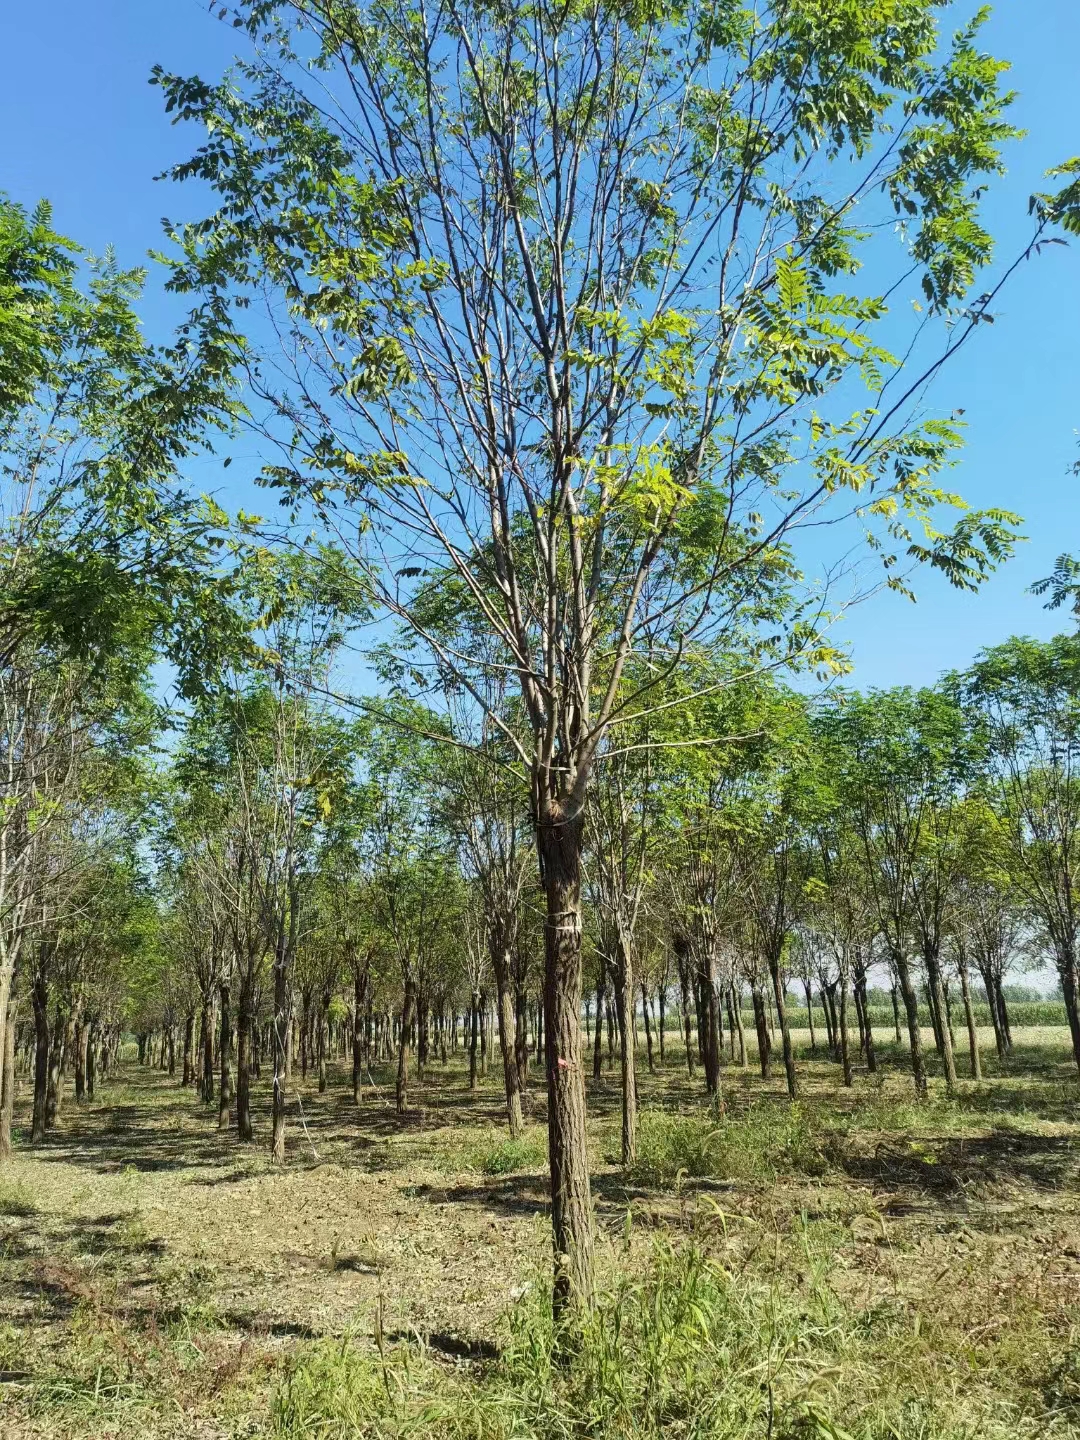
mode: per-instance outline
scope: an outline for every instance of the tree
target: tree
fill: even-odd
[[[1078,1003],[1077,947],[1080,936],[1080,869],[1080,637],[1060,636],[1044,643],[1018,637],[983,653],[958,684],[988,741],[988,780],[1007,840],[1010,873],[1029,910],[1049,942],[1062,985],[1076,1063],[1080,1067],[1080,1009]]]
[[[364,557],[379,558],[378,599],[414,627],[482,705],[473,675],[492,662],[517,678],[521,722],[504,728],[528,784],[546,907],[544,1009],[556,1305],[591,1294],[592,1225],[581,1058],[581,865],[586,792],[609,731],[651,704],[659,677],[679,669],[688,641],[720,644],[777,574],[795,571],[787,545],[802,526],[852,514],[880,550],[889,582],[904,588],[899,556],[940,566],[956,584],[973,585],[1009,550],[1009,515],[969,512],[947,533],[931,517],[954,500],[936,481],[960,439],[955,423],[915,414],[924,384],[985,320],[1000,281],[964,303],[993,246],[979,221],[978,198],[1012,131],[998,84],[1003,65],[977,49],[977,23],[940,45],[937,0],[836,7],[825,0],[787,0],[752,11],[736,6],[551,8],[544,0],[520,0],[498,9],[450,1],[431,10],[388,0],[243,0],[236,22],[258,46],[221,85],[157,73],[170,111],[206,126],[208,141],[172,174],[206,181],[222,199],[212,217],[175,229],[174,290],[197,293],[213,330],[232,321],[253,333],[236,342],[269,444],[281,447],[265,478]],[[501,654],[458,655],[424,630],[413,601],[431,571],[450,567]],[[821,636],[822,596],[806,585],[782,626],[759,635],[745,663],[796,656],[837,663]],[[247,311],[253,292],[268,299],[280,353],[260,357]],[[909,348],[886,297],[911,285],[923,296]],[[857,289],[852,278],[872,246],[879,283]],[[897,271],[885,273],[883,234],[897,237]],[[886,327],[908,364],[893,360],[880,340]],[[648,648],[658,668],[653,676],[634,663]]]
[[[897,689],[844,698],[822,721],[825,735],[834,743],[830,759],[839,777],[839,795],[858,837],[867,888],[873,904],[876,922],[898,976],[906,1012],[916,1094],[925,1096],[927,1085],[920,1040],[917,998],[907,950],[913,940],[926,970],[935,1037],[950,1090],[957,1082],[941,970],[942,947],[947,933],[950,902],[964,871],[963,817],[966,788],[975,781],[982,748],[956,702],[943,691]]]
[[[3,672],[0,771],[6,777],[0,923],[6,938],[0,958],[0,1036],[4,1032],[17,955],[18,872],[24,873],[25,816],[42,773],[35,726],[45,712],[62,731],[60,684],[82,686],[101,669],[113,679],[127,662],[139,673],[152,639],[177,663],[182,687],[190,690],[243,635],[228,604],[229,585],[214,569],[224,541],[216,508],[186,493],[179,479],[187,458],[207,448],[209,436],[230,426],[235,409],[229,353],[209,323],[162,350],[147,343],[135,312],[144,272],[121,269],[110,254],[95,262],[52,229],[50,209],[44,202],[30,215],[0,195],[0,473],[4,489],[0,541],[0,662]]]

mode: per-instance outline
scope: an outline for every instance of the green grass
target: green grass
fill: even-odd
[[[680,1187],[687,1180],[705,1178],[773,1182],[780,1175],[797,1173],[811,1175],[823,1174],[828,1164],[824,1147],[826,1136],[807,1106],[800,1104],[789,1106],[759,1106],[743,1114],[732,1115],[672,1113],[660,1110],[644,1110],[639,1117],[637,1160],[629,1172],[634,1182],[658,1188]]]
[[[657,1240],[636,1276],[620,1275],[585,1317],[557,1331],[541,1283],[512,1312],[497,1360],[473,1371],[449,1370],[421,1347],[359,1344],[350,1339],[304,1346],[296,1353],[272,1403],[273,1440],[352,1440],[356,1437],[409,1437],[413,1440],[765,1440],[1041,1440],[1075,1435],[1080,1418],[1080,1365],[1058,1346],[1063,1338],[1033,1313],[1006,1335],[972,1339],[948,1305],[941,1319],[924,1320],[891,1300],[855,1313],[830,1285],[831,1254],[816,1243],[815,1228],[801,1218],[775,1257],[783,1272],[766,1281],[729,1268],[696,1245]],[[1006,1364],[1011,1384],[985,1382]],[[1057,1385],[1052,1405],[1043,1395]]]
[[[29,1218],[37,1214],[37,1206],[27,1187],[19,1182],[0,1182],[0,1216],[12,1218]]]

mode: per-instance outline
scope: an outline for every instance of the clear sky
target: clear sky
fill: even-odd
[[[964,408],[970,439],[954,485],[972,504],[1020,511],[1030,540],[978,596],[960,595],[929,576],[918,577],[919,605],[883,594],[853,612],[838,634],[853,643],[858,684],[922,683],[1013,633],[1047,635],[1070,624],[1068,615],[1046,613],[1025,588],[1050,570],[1058,552],[1080,548],[1080,480],[1068,472],[1080,452],[1080,240],[1068,250],[1055,246],[1024,267],[998,306],[998,318],[943,376],[933,398],[943,409]],[[196,132],[169,125],[159,91],[146,83],[152,64],[215,78],[232,56],[236,35],[199,0],[41,0],[5,6],[0,53],[0,189],[28,206],[44,195],[54,203],[56,227],[95,251],[112,242],[123,263],[139,263],[160,238],[160,216],[195,214],[197,197],[152,179],[169,164],[191,153]],[[1026,200],[1048,167],[1080,151],[1080,6],[1075,0],[998,0],[983,43],[1013,64],[1011,83],[1020,93],[1012,117],[1029,135],[1009,153],[1009,174],[996,188],[986,210],[1004,256],[1016,252],[1030,232]],[[149,335],[162,339],[177,312],[152,281],[144,310]],[[192,481],[228,494],[215,464]],[[978,7],[962,2],[952,7],[957,25]]]

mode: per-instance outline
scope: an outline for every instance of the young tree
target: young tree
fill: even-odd
[[[282,448],[266,475],[356,549],[382,560],[378,596],[389,611],[414,625],[465,685],[493,656],[458,655],[425,630],[413,602],[429,571],[451,567],[517,681],[521,724],[505,728],[528,782],[546,905],[544,1011],[556,1303],[591,1293],[592,1228],[581,1058],[581,863],[586,790],[609,731],[651,703],[659,676],[679,669],[688,641],[726,638],[733,613],[790,562],[782,547],[801,526],[853,513],[871,534],[896,585],[899,554],[940,565],[959,584],[974,584],[1008,549],[1007,515],[968,513],[946,534],[930,516],[951,498],[935,480],[959,440],[956,424],[916,414],[924,383],[988,316],[996,282],[971,305],[963,299],[992,255],[977,200],[1009,137],[998,62],[978,50],[976,24],[941,45],[937,0],[836,7],[830,0],[640,8],[606,1],[568,8],[523,0],[496,9],[459,0],[418,8],[401,0],[242,0],[236,19],[257,47],[221,85],[157,73],[169,110],[207,126],[207,143],[173,174],[209,182],[222,204],[208,220],[178,231],[174,289],[199,293],[215,327],[233,312],[251,332],[243,355],[268,440]],[[819,633],[821,600],[809,586],[770,651],[831,659]],[[254,293],[267,299],[281,351],[263,363],[245,309]],[[922,297],[910,337],[888,296]],[[874,281],[858,288],[853,277],[872,248]],[[659,668],[654,677],[633,663],[647,648]],[[897,239],[896,268],[888,267],[886,234]],[[884,349],[886,330],[907,367]]]

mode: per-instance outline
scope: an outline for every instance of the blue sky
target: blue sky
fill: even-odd
[[[837,633],[853,645],[857,684],[923,683],[1013,633],[1048,635],[1070,623],[1025,592],[1063,549],[1080,549],[1080,479],[1069,474],[1080,436],[1080,240],[1067,250],[1056,246],[1024,266],[998,307],[998,319],[942,378],[933,398],[942,409],[964,408],[970,439],[954,485],[974,506],[1000,506],[1021,512],[1029,540],[978,596],[962,595],[929,576],[918,577],[919,605],[881,594],[853,611]],[[95,251],[112,242],[124,263],[138,263],[160,238],[160,216],[194,214],[196,197],[154,181],[153,176],[194,148],[195,132],[171,127],[148,77],[152,64],[216,78],[233,53],[235,34],[198,0],[51,0],[36,5],[6,6],[0,59],[0,188],[28,206],[44,195],[54,203],[56,226]],[[1009,155],[1010,170],[988,201],[987,214],[1004,256],[1015,252],[1028,236],[1027,198],[1046,168],[1080,151],[1080,7],[1075,0],[1000,0],[983,38],[989,49],[1013,62],[1011,82],[1020,93],[1012,118],[1029,134]],[[152,282],[144,312],[151,337],[163,338],[178,311]],[[191,476],[200,488],[228,490],[213,461]],[[976,7],[961,3],[953,11],[957,25]]]

